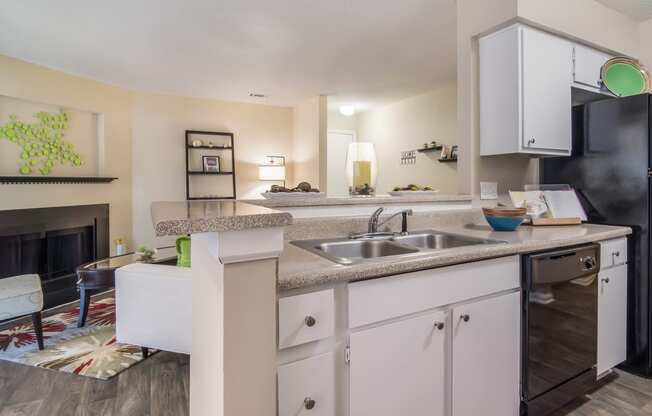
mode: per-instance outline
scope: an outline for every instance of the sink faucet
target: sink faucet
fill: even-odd
[[[393,218],[399,215],[402,215],[402,221],[401,234],[407,234],[407,216],[412,215],[414,210],[410,209],[405,209],[395,213],[390,216],[383,221],[379,223],[379,217],[384,210],[385,209],[381,207],[374,211],[369,220],[368,225],[368,234],[378,233],[378,227],[381,226],[389,221]]]

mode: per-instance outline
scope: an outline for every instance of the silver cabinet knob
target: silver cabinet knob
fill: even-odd
[[[315,318],[311,316],[307,316],[304,321],[306,326],[311,327],[312,327],[316,324],[316,320]]]
[[[610,280],[609,278],[603,278],[602,281],[607,284],[611,281]]]
[[[441,322],[438,321],[434,322],[434,327],[439,330],[443,330],[445,326],[444,322]]]
[[[469,322],[470,320],[470,315],[468,314],[464,314],[460,316],[460,320],[464,321],[465,322]]]
[[[305,409],[310,410],[311,410],[316,406],[316,402],[312,398],[308,397],[304,399],[304,405]]]
[[[535,138],[532,138],[528,140],[527,144],[530,145],[534,144],[536,142]]]

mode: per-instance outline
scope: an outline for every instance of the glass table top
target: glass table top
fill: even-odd
[[[138,262],[145,262],[154,264],[166,262],[177,258],[176,247],[165,247],[163,248],[159,248],[150,261],[143,261],[140,254],[134,253],[129,253],[124,255],[116,256],[100,260],[84,265],[79,269],[86,270],[114,269]]]

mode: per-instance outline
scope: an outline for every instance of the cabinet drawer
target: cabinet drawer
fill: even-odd
[[[349,284],[348,288],[349,300],[349,327],[353,328],[470,299],[520,287],[519,256],[510,256],[501,258],[434,269]]]
[[[627,237],[600,242],[601,250],[601,269],[602,269],[627,263]]]
[[[279,349],[286,348],[334,336],[334,291],[331,289],[322,291],[283,298],[279,299]]]
[[[335,416],[335,366],[334,353],[329,353],[278,367],[278,416]]]

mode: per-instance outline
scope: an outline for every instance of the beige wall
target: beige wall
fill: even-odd
[[[327,113],[327,126],[328,130],[347,130],[356,131],[356,116],[346,116],[342,115],[339,111],[335,110],[329,110]]]
[[[405,186],[412,183],[424,186],[429,185],[445,193],[455,193],[457,189],[457,171],[455,163],[440,163],[436,159],[440,156],[439,152],[431,153],[417,153],[417,164],[401,165],[400,160],[401,152],[416,149],[433,140],[450,145],[457,144],[456,101],[456,82],[448,82],[431,91],[372,110],[367,111],[356,116],[357,141],[374,142],[378,160],[378,172],[377,192],[384,194],[396,186]]]
[[[645,21],[640,23],[639,28],[640,50],[640,54],[639,58],[648,69],[648,70],[652,69],[652,43],[649,41],[652,40],[652,19]]]
[[[566,36],[576,38],[600,48],[635,57],[639,55],[639,41],[638,22],[593,0],[545,0],[518,0],[518,17],[534,23],[539,26],[558,32]]]
[[[320,181],[320,155],[326,153],[321,151],[323,146],[325,146],[326,114],[326,97],[318,96],[309,99],[301,103],[293,108],[293,139],[292,143],[293,155],[293,164],[292,171],[293,181],[288,182],[288,186],[296,186],[297,182],[306,181],[317,187],[323,187]]]
[[[479,142],[478,79],[478,49],[476,36],[516,17],[517,7],[517,0],[494,0],[489,8],[484,0],[457,0],[457,119],[460,148],[458,167],[458,192],[479,194],[479,181],[486,180],[499,182],[499,191],[504,192],[511,187],[517,187],[528,181],[527,177],[530,171],[530,161],[525,158],[512,156],[481,158]]]
[[[287,157],[287,162],[291,165],[293,154],[293,112],[292,108],[249,104],[141,93],[135,93],[133,103],[133,152],[134,156],[133,177],[133,194],[134,240],[138,243],[142,242],[162,244],[174,239],[155,239],[150,214],[150,206],[153,201],[185,200],[185,163],[184,130],[226,131],[234,133],[237,187],[237,198],[254,198],[269,187],[271,183],[258,181],[258,165],[264,161],[266,155],[281,155]],[[223,179],[230,180],[230,176]]]
[[[131,189],[132,174],[131,159],[131,95],[128,91],[24,62],[0,55],[0,95],[37,102],[104,114],[105,122],[105,175],[119,177],[119,180],[109,184],[31,185],[0,185],[0,210],[110,203],[110,236],[111,240],[121,237],[131,244],[132,230],[131,204],[132,200]]]
[[[185,200],[185,169],[184,130],[189,129],[233,132],[235,136],[237,195],[242,198],[252,197],[269,187],[269,183],[257,181],[257,167],[267,155],[282,155],[287,156],[289,181],[292,181],[293,135],[293,108],[197,99],[133,92],[6,57],[0,55],[0,95],[45,104],[103,114],[105,128],[104,175],[120,177],[118,181],[108,184],[70,185],[0,185],[0,210],[105,203],[110,203],[110,239],[125,238],[130,249],[139,243],[158,244],[172,243],[173,239],[158,240],[154,237],[150,214],[150,202],[158,200]],[[313,159],[318,158],[319,136],[316,136]],[[307,162],[305,168],[314,168]]]

